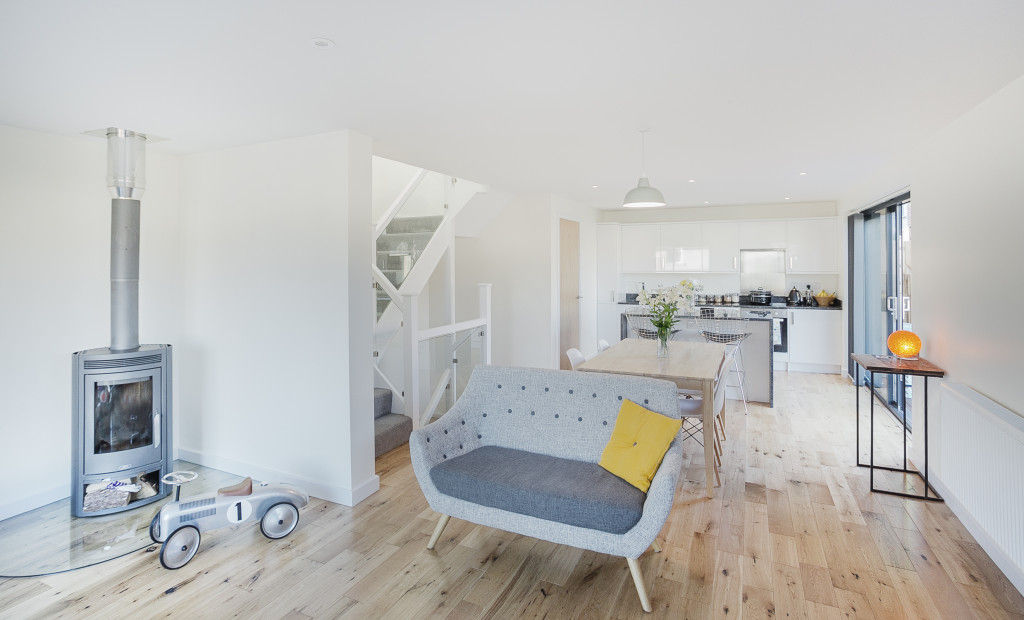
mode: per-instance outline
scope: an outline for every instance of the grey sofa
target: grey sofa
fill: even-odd
[[[477,367],[457,404],[438,420],[413,432],[409,442],[415,475],[431,508],[442,515],[427,548],[433,548],[451,516],[476,523],[562,544],[627,558],[645,612],[651,609],[636,559],[653,545],[671,510],[682,463],[682,432],[673,441],[646,494],[597,466],[624,398],[664,415],[679,418],[677,387],[672,382],[628,376],[525,368]]]

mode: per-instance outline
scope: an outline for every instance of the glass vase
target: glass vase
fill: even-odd
[[[667,358],[669,354],[668,340],[670,335],[669,330],[662,330],[658,329],[658,335],[657,358]]]

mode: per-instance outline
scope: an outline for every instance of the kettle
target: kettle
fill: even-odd
[[[798,305],[801,303],[802,299],[801,293],[799,292],[795,286],[794,286],[788,295],[788,301],[787,299],[789,305]]]

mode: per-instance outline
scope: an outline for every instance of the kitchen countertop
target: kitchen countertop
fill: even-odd
[[[697,306],[703,308],[733,308],[763,310],[779,309],[800,310],[841,310],[843,306],[830,306],[826,307],[818,306],[791,306],[774,304],[770,306],[747,304],[702,304]],[[616,304],[623,305],[640,305],[636,302],[630,302],[620,301]]]

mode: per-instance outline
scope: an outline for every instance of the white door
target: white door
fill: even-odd
[[[732,222],[702,223],[702,236],[704,252],[704,267],[706,271],[715,272],[739,272],[739,224]]]
[[[661,225],[660,244],[656,266],[657,271],[680,272],[699,272],[704,270],[703,259],[701,227],[700,223],[669,223]]]
[[[621,272],[626,273],[652,273],[656,272],[655,257],[660,241],[659,227],[655,224],[633,224],[620,226],[620,240]]]
[[[597,327],[598,335],[598,339],[603,339],[613,344],[621,339],[621,314],[627,306],[616,303],[604,302],[597,304],[598,310],[598,323]]]
[[[786,247],[787,233],[785,220],[777,221],[747,221],[739,223],[740,249],[782,249]]]
[[[835,218],[793,220],[787,221],[787,272],[792,273],[837,273],[837,226]]]

